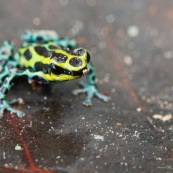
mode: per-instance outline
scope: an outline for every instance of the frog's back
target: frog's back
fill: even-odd
[[[35,65],[36,66],[40,63],[45,64],[49,64],[51,56],[50,52],[53,50],[58,49],[60,49],[60,47],[56,45],[54,45],[51,41],[50,43],[36,44],[37,43],[31,44],[27,43],[23,44],[21,48],[19,48],[17,54],[18,52],[19,57],[20,65],[25,67],[35,69]]]

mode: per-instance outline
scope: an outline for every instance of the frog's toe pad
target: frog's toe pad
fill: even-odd
[[[100,99],[105,102],[108,102],[111,98],[108,96],[102,94],[97,91],[96,96]]]
[[[26,115],[21,111],[13,109],[8,109],[6,110],[10,111],[11,114],[15,114],[20,118],[24,117]]]
[[[9,111],[11,114],[18,114],[16,115],[20,118],[26,115],[22,112],[18,110],[13,109],[10,105],[8,101],[4,100],[2,102],[1,100],[0,111],[0,118],[2,118],[5,110]],[[15,101],[14,99],[13,101]]]
[[[84,100],[82,104],[85,106],[88,106],[86,107],[92,106],[92,102],[91,99],[86,99],[85,102]]]
[[[21,118],[25,116],[25,115],[22,111],[16,110],[11,107],[7,107],[9,108],[6,108],[6,110],[10,111],[11,114],[17,114],[18,117]]]
[[[19,118],[21,118],[25,116],[25,114],[21,111],[18,110],[15,112]]]
[[[15,104],[24,104],[24,102],[22,98],[17,98],[19,99],[14,99],[10,101],[9,102],[10,105]]]

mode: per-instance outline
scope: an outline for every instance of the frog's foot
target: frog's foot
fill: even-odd
[[[12,113],[17,114],[18,117],[20,118],[24,116],[25,114],[22,112],[18,110],[13,109],[10,105],[9,103],[12,103],[7,101],[7,100],[1,100],[0,103],[1,101],[0,110],[0,118],[2,118],[5,110],[10,111],[10,113],[14,114]],[[14,102],[15,101],[17,100],[12,100],[13,104]]]
[[[87,98],[83,101],[83,105],[87,106],[91,106],[92,104],[92,98],[95,96],[101,100],[105,102],[108,102],[110,99],[111,98],[100,93],[97,89],[95,85],[92,85],[81,81],[80,84],[80,85],[84,87],[85,88],[73,90],[73,94],[76,95],[83,93],[86,93],[87,94]]]
[[[14,104],[18,104],[19,102],[19,100],[18,99],[14,99],[10,101],[9,102],[10,105]]]

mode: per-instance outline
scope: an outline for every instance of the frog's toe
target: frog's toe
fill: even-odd
[[[108,102],[110,99],[111,98],[105,95],[100,93],[96,87],[95,85],[91,85],[84,82],[80,82],[80,86],[81,85],[85,88],[79,89],[77,89],[73,91],[73,94],[76,95],[83,93],[86,93],[87,97],[85,101],[84,100],[83,105],[87,106],[91,106],[92,104],[92,98],[95,97],[96,97],[105,102]]]
[[[77,95],[83,93],[87,92],[86,91],[85,89],[76,89],[72,91],[73,96],[74,95]]]
[[[18,99],[14,99],[10,101],[9,102],[10,105],[15,104],[23,104],[24,103],[23,99],[19,98]]]
[[[4,113],[4,110],[0,110],[0,118],[2,118]]]
[[[17,111],[16,113],[19,118],[21,118],[25,116],[25,114],[21,111]]]
[[[13,114],[13,113],[16,114],[17,114],[17,116],[21,118],[22,117],[25,115],[24,113],[18,110],[16,110],[12,108],[7,100],[1,100],[0,111],[0,118],[2,118],[5,110],[6,110]],[[14,102],[12,103],[16,102],[17,99],[14,99],[14,101],[13,99],[11,103]]]
[[[111,98],[102,94],[97,91],[95,94],[96,96],[97,97],[101,100],[105,102],[108,102]]]
[[[10,107],[9,107],[6,109],[12,113],[10,114],[15,114],[20,118],[24,117],[25,115],[22,111],[16,110]]]
[[[14,99],[10,101],[9,102],[10,106],[12,104],[18,104],[19,103],[18,99]]]
[[[84,100],[82,104],[84,104],[82,105],[89,107],[87,106],[92,106],[92,102],[91,99],[88,99]]]

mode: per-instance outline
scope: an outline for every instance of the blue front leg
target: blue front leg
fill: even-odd
[[[84,88],[80,89],[77,89],[72,92],[74,93],[72,94],[77,95],[81,93],[86,93],[87,95],[86,99],[83,101],[83,105],[87,106],[91,106],[92,104],[92,98],[95,96],[101,100],[105,102],[108,102],[110,99],[110,97],[104,95],[99,92],[97,88],[95,77],[96,76],[95,73],[94,68],[91,62],[89,62],[88,67],[89,65],[89,69],[90,69],[88,74],[87,75],[88,82],[86,83],[82,81],[81,80],[80,85]]]

